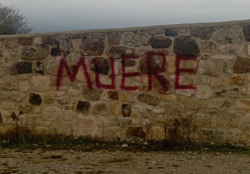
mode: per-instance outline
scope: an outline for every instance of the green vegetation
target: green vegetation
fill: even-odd
[[[19,9],[14,6],[5,6],[0,3],[0,35],[6,35],[21,34],[25,34],[30,32],[33,30],[27,25],[28,18],[21,13]]]

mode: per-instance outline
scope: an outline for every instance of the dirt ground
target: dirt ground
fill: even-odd
[[[228,153],[208,152],[204,150],[192,152],[191,151],[179,152],[140,152],[118,151],[113,152],[109,151],[98,151],[86,152],[67,150],[45,151],[41,149],[32,150],[10,149],[0,149],[0,173],[4,174],[13,173],[78,173],[100,174],[103,173],[118,174],[122,173],[135,174],[190,174],[220,174],[243,173],[250,174],[250,155]]]

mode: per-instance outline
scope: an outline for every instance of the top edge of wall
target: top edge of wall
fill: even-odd
[[[191,23],[177,24],[165,25],[145,26],[138,27],[120,28],[100,29],[79,30],[64,31],[58,32],[54,32],[38,33],[26,34],[6,35],[0,35],[0,39],[11,38],[27,37],[42,36],[58,35],[69,34],[73,34],[92,33],[102,33],[106,32],[125,31],[132,31],[150,29],[157,28],[161,28],[165,29],[170,28],[175,28],[192,27],[196,27],[200,28],[216,26],[238,25],[240,24],[241,25],[245,24],[250,23],[250,19],[248,19],[246,20],[226,21],[219,22],[199,23]]]

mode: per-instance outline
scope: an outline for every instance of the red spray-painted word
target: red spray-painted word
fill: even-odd
[[[176,65],[175,74],[175,90],[192,89],[190,90],[195,89],[196,89],[196,87],[192,85],[181,85],[179,84],[180,76],[181,73],[189,73],[194,74],[196,73],[195,69],[186,69],[180,68],[180,64],[181,60],[186,61],[190,60],[192,61],[196,61],[196,57],[186,57],[177,55],[176,58],[175,67]]]
[[[166,68],[166,63],[165,54],[163,53],[148,52],[147,54],[146,52],[146,64],[148,79],[148,87],[149,91],[152,90],[152,80],[153,76],[159,81],[162,86],[164,86],[164,81],[162,81],[159,75],[161,73],[166,71],[165,66]],[[79,69],[82,65],[84,71],[84,75],[86,79],[88,87],[91,89],[94,89],[90,80],[90,76],[88,72],[85,60],[85,57],[80,57],[75,69],[72,73],[67,63],[65,58],[61,58],[60,65],[58,70],[56,84],[57,90],[59,90],[63,76],[63,72],[65,68],[67,73],[67,75],[72,83],[75,79]],[[175,75],[176,73],[175,82],[175,88],[176,90],[183,89],[195,89],[195,87],[191,85],[180,85],[179,83],[179,79],[180,73],[195,73],[195,70],[191,69],[183,69],[179,68],[180,61],[183,60],[196,60],[196,57],[187,57],[177,56],[176,59],[176,65],[175,63],[176,68]],[[125,70],[125,60],[128,59],[137,59],[140,57],[138,56],[132,56],[128,57],[123,57],[121,58],[122,70],[122,78],[121,82],[120,89],[125,90],[136,90],[140,88],[137,86],[126,86],[125,83],[125,79],[130,77],[141,76],[142,76],[142,74],[138,72],[134,72],[126,73]],[[96,73],[95,72],[96,80],[96,87],[98,88],[109,89],[116,89],[116,85],[115,80],[114,58],[111,57],[110,60],[111,71],[111,75],[110,76],[112,81],[111,84],[105,85],[107,84],[102,84],[100,81],[100,77],[99,73]],[[153,58],[153,56],[157,56],[162,57],[162,65],[161,67],[156,69],[156,68],[152,66]],[[94,58],[94,64],[95,68],[98,72],[98,66],[97,59]]]

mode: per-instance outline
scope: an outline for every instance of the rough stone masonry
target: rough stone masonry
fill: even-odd
[[[33,34],[6,36],[0,36],[0,131],[5,131],[14,124],[13,113],[17,115],[21,112],[18,118],[18,123],[30,127],[40,133],[56,133],[68,135],[98,137],[112,139],[138,137],[142,139],[163,139],[166,135],[169,139],[174,124],[180,118],[192,117],[192,121],[199,126],[195,134],[197,141],[222,142],[239,143],[249,145],[250,141],[250,38],[250,20],[241,21],[214,23],[174,25],[102,30],[90,30],[37,34]],[[175,111],[171,106],[180,106],[181,110]]]

